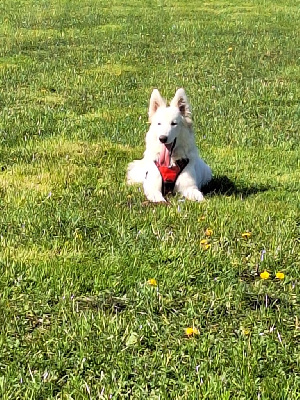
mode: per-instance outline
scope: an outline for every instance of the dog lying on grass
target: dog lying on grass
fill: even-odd
[[[166,202],[164,196],[170,192],[174,193],[178,192],[188,199],[195,201],[202,201],[204,198],[200,190],[207,183],[211,180],[212,176],[210,167],[199,157],[192,127],[191,113],[190,106],[185,92],[182,88],[177,90],[175,96],[168,107],[158,90],[154,89],[151,95],[149,109],[149,116],[150,128],[146,136],[146,148],[143,159],[139,160],[135,160],[129,164],[127,172],[127,180],[128,184],[142,183],[146,197],[149,201],[156,202]]]

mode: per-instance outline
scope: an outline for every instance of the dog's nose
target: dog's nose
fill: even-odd
[[[159,139],[161,143],[166,143],[168,138],[166,137],[168,136],[162,135],[158,137],[160,138]]]

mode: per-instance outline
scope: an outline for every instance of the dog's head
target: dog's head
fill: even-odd
[[[190,128],[192,124],[190,106],[185,92],[182,88],[177,90],[175,95],[169,106],[167,106],[166,102],[162,97],[157,89],[154,89],[151,95],[149,109],[149,121],[151,125],[150,129],[151,133],[151,142],[153,139],[153,134],[156,140],[162,145],[162,149],[160,153],[161,163],[167,163],[171,156],[177,140],[179,139],[182,132],[186,131],[186,128]],[[166,160],[162,160],[164,156]]]

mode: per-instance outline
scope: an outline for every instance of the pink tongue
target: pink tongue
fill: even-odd
[[[161,146],[161,150],[159,159],[159,163],[160,165],[164,165],[168,167],[170,166],[170,152],[167,147],[163,144]]]

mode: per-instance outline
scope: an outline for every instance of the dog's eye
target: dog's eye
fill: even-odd
[[[158,125],[161,125],[161,122],[158,122]]]
[[[173,121],[171,123],[172,126],[176,126],[177,124],[177,122]]]

